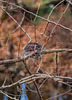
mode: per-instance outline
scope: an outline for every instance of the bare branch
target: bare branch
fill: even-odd
[[[41,93],[38,88],[38,86],[35,80],[33,82],[37,90],[38,94],[40,98],[40,100],[43,100]],[[23,60],[24,65],[29,74],[32,75],[29,69],[28,68],[28,67],[25,60]]]
[[[56,7],[60,5],[60,4],[64,2],[64,0],[61,1],[55,6],[54,7],[51,11],[50,14],[49,14],[47,19],[49,20],[51,15]],[[46,32],[49,22],[48,22],[44,31],[44,34]]]
[[[72,5],[72,2],[70,0],[66,0],[68,3]]]
[[[27,77],[23,78],[20,80],[10,85],[8,85],[0,87],[0,90],[3,89],[12,87],[16,85],[24,83],[29,83],[27,82],[33,81],[37,79],[44,78],[50,78],[56,81],[61,82],[62,82],[61,79],[67,79],[72,80],[72,77],[59,76],[52,76],[48,74],[34,74],[32,75],[31,75]],[[71,84],[70,87],[72,87]]]
[[[60,24],[58,24],[56,22],[49,20],[43,17],[37,15],[32,12],[29,11],[13,3],[9,3],[10,4],[15,6],[21,9],[26,12],[35,16],[38,18],[42,19],[43,20],[48,21],[48,22],[56,25],[57,24],[57,27],[58,26],[66,30],[68,30],[72,32],[72,29],[71,29]],[[6,1],[0,0],[2,2],[8,3],[7,2]]]
[[[37,52],[34,52],[30,54],[29,55],[22,58],[11,59],[7,60],[2,60],[0,61],[0,65],[4,64],[15,63],[23,61],[25,59],[26,60],[36,55],[34,54]],[[44,54],[52,53],[57,52],[62,52],[67,51],[65,52],[70,51],[72,51],[72,49],[50,49],[48,50],[43,50],[41,51],[41,55]]]
[[[0,93],[1,93],[9,98],[13,100],[19,100],[8,95],[1,90],[0,89]]]
[[[52,36],[54,32],[54,31],[59,23],[61,19],[67,10],[69,6],[69,3],[60,17],[56,24],[52,30],[48,38],[47,39],[46,43],[45,43],[44,47],[47,45],[48,41]]]
[[[6,11],[3,9],[4,8],[0,6],[1,9],[5,12],[6,12],[7,16],[8,14],[10,18],[20,27],[23,32],[27,35],[30,40],[29,43],[31,40],[31,38],[27,33],[16,20]]]

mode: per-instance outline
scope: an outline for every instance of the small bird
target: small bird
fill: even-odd
[[[22,58],[26,56],[35,52],[36,50],[35,56],[33,56],[33,57],[28,59],[27,62],[28,67],[33,70],[34,71],[32,68],[33,68],[37,67],[38,69],[37,65],[38,66],[41,60],[41,56],[40,53],[42,48],[41,44],[37,43],[31,43],[33,42],[29,43],[24,47],[22,52],[21,55]]]
[[[36,51],[37,51],[35,57],[36,55],[36,58],[40,57],[40,52],[42,48],[42,46],[40,44],[36,43],[28,43],[23,49],[21,56],[24,57]]]

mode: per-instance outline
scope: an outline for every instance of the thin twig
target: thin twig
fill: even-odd
[[[54,31],[58,25],[60,21],[64,15],[68,8],[70,4],[69,3],[60,17],[56,24],[52,30],[48,38],[47,39],[47,40],[43,47],[45,47],[47,44],[49,39],[53,37],[52,36],[54,32]]]
[[[22,24],[25,18],[25,13],[24,11],[23,17],[21,21],[21,27],[22,25]],[[20,39],[18,51],[18,58],[19,56],[20,47],[21,41],[21,37]],[[21,35],[21,28],[20,30],[20,37]]]
[[[8,95],[1,90],[0,89],[0,93],[1,93],[6,96],[12,100],[19,100]]]
[[[70,88],[67,92],[54,96],[51,97],[45,100],[52,100],[53,98],[57,98],[64,95],[69,93],[71,90]]]
[[[16,20],[6,11],[7,15],[20,27],[23,32],[27,35],[30,40],[29,43],[32,39],[31,38],[27,33]],[[5,9],[4,11],[3,7],[0,6],[0,7],[5,13]]]
[[[51,11],[50,14],[49,14],[47,19],[49,20],[51,15],[56,7],[60,5],[60,4],[64,2],[64,0],[61,1],[55,6],[54,7]],[[44,31],[44,35],[46,31],[49,23],[48,21],[45,29]]]
[[[60,70],[57,68],[59,68],[58,64],[59,66],[59,54],[60,53],[56,52],[56,69],[57,75],[59,75],[58,71]]]
[[[43,99],[39,90],[37,85],[36,81],[33,81],[34,84],[37,90],[38,94],[40,98],[40,100],[44,100]],[[23,60],[24,65],[29,74],[32,75],[27,65],[25,60]]]
[[[9,88],[19,84],[26,83],[30,82],[30,81],[42,78],[50,78],[56,81],[61,82],[63,82],[59,80],[64,79],[65,79],[69,80],[67,79],[72,80],[72,77],[59,76],[54,76],[47,74],[33,74],[29,76],[21,79],[22,80],[19,80],[16,82],[12,84],[0,87],[0,90],[7,88]],[[72,87],[71,85],[68,86]],[[62,83],[65,84],[65,83],[66,82]],[[68,84],[67,83],[67,85],[68,85]]]

